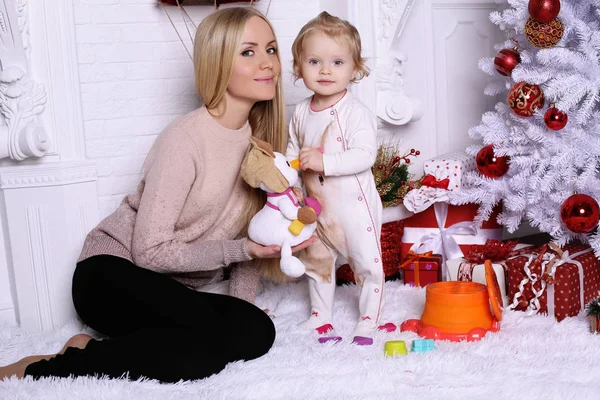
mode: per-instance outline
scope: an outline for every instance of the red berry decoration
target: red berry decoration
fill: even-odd
[[[520,55],[516,49],[504,49],[498,52],[494,60],[495,67],[498,72],[502,75],[506,76],[510,76],[513,70],[521,61]]]
[[[542,89],[537,85],[524,82],[517,82],[509,92],[507,102],[510,108],[518,115],[525,117],[529,117],[533,115],[537,109],[544,107],[544,95]]]
[[[554,19],[548,22],[544,23],[539,22],[529,17],[525,25],[524,33],[530,43],[539,48],[550,48],[555,46],[561,39],[564,33],[564,24],[558,19]]]
[[[496,156],[494,153],[493,145],[487,145],[480,150],[476,157],[476,166],[479,172],[483,175],[490,178],[498,178],[505,175],[509,168],[508,162],[510,161],[510,156]]]
[[[544,121],[546,125],[549,129],[557,131],[563,129],[566,125],[568,121],[568,117],[567,113],[561,111],[554,107],[550,107],[546,112],[544,117]]]
[[[560,0],[530,0],[528,8],[530,16],[536,21],[543,23],[549,22],[557,17],[560,11],[561,3],[560,5]]]
[[[565,200],[561,207],[561,219],[566,227],[573,232],[578,233],[588,233],[595,229],[600,219],[600,208],[595,199],[588,195],[582,194],[574,194]]]

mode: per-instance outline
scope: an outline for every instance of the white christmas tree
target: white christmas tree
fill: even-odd
[[[600,109],[600,0],[496,0],[510,7],[503,11],[490,13],[490,20],[507,33],[507,40],[495,48],[500,51],[496,58],[485,58],[480,61],[480,69],[496,78],[485,88],[485,94],[492,96],[507,94],[506,101],[497,104],[494,111],[485,113],[480,124],[469,131],[470,138],[482,140],[483,144],[467,147],[467,153],[477,157],[479,171],[465,174],[465,189],[454,194],[452,202],[458,204],[472,202],[481,204],[476,222],[488,219],[495,205],[502,200],[504,209],[497,220],[513,233],[524,221],[551,235],[559,246],[576,238],[589,243],[600,257],[600,236],[596,231],[600,193]]]

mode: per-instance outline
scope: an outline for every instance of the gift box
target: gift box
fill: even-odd
[[[475,221],[479,206],[475,204],[457,205],[448,204],[451,192],[460,189],[463,173],[475,169],[473,157],[469,156],[465,153],[454,153],[432,159],[424,163],[424,169],[425,175],[421,182],[421,186],[412,190],[405,196],[404,204],[408,210],[414,212],[414,216],[404,220],[404,235],[402,241],[402,258],[407,256],[409,249],[418,253],[430,251],[443,256],[442,269],[442,276],[445,280],[447,275],[445,261],[461,257],[473,245],[482,245],[489,239],[500,239],[502,231],[500,226],[497,222],[497,215],[501,209],[500,204],[495,208],[494,212],[487,221],[483,222],[482,227],[477,227]]]
[[[500,209],[499,205],[494,211],[490,219],[482,224],[481,228],[477,229],[473,221],[477,213],[478,205],[472,204],[457,206],[444,203],[436,203],[435,205],[422,212],[404,220],[404,232],[401,249],[401,257],[405,258],[410,250],[419,253],[429,251],[443,256],[442,273],[443,279],[448,279],[446,269],[445,261],[462,257],[474,245],[484,245],[488,239],[500,240],[502,233],[502,227],[495,221]]]
[[[446,261],[447,271],[447,280],[466,281],[476,282],[486,284],[484,261],[488,260],[492,261],[492,265],[499,285],[504,305],[507,306],[507,267],[506,262],[511,253],[518,243],[517,239],[504,242],[493,240],[489,240],[483,245],[474,245],[466,252],[464,257]]]
[[[472,171],[476,170],[474,157],[468,155],[464,152],[456,152],[444,155],[425,161],[423,166],[424,174],[420,186],[408,192],[403,202],[407,209],[415,213],[419,213],[436,203],[449,201],[451,192],[461,188],[463,174],[468,171]]]
[[[404,220],[404,233],[402,239],[401,256],[405,258],[408,252],[415,243],[422,244],[430,238],[438,238],[442,230],[449,234],[459,247],[463,255],[474,245],[484,245],[488,239],[500,240],[502,233],[502,228],[495,220],[501,209],[498,205],[489,220],[484,222],[480,229],[476,229],[472,223],[476,216],[479,206],[475,204],[468,204],[459,206],[440,203],[418,214]],[[447,259],[457,258],[450,255]],[[439,219],[441,223],[442,229],[438,224]]]
[[[423,287],[431,283],[440,282],[442,279],[442,256],[430,252],[423,254],[417,254],[411,251],[407,256],[407,257],[399,267],[404,270],[404,283],[413,286],[419,286]]]
[[[600,288],[600,263],[589,246],[580,244],[569,244],[561,248],[551,243],[546,245],[522,249],[524,253],[507,260],[508,294],[510,304],[508,308],[523,311],[530,315],[545,313],[555,317],[558,322],[567,317],[577,316],[583,309],[588,302],[596,296]]]
[[[402,220],[383,224],[382,226],[381,239],[382,263],[386,282],[387,281],[399,278],[399,266],[401,262],[401,248],[404,225]],[[352,270],[349,264],[345,263],[336,270],[336,284],[341,285],[351,283],[355,283],[355,278]]]

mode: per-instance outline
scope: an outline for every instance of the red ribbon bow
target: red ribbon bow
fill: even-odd
[[[448,178],[442,180],[438,180],[432,175],[427,175],[423,178],[422,182],[422,186],[426,186],[436,188],[445,189],[447,190],[450,182]]]
[[[413,251],[409,251],[404,262],[399,266],[399,269],[405,269],[405,270],[409,268],[410,264],[414,264],[414,282],[415,286],[420,286],[420,263],[421,259],[431,257],[432,255],[432,250],[421,254],[417,254]]]
[[[509,240],[505,242],[488,239],[484,245],[472,245],[464,258],[471,263],[480,264],[484,262],[487,258],[493,262],[507,259],[514,247],[518,244],[518,240]]]

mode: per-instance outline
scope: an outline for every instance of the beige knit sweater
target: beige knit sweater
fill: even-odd
[[[217,281],[222,274],[222,267],[251,260],[246,249],[246,239],[239,236],[244,226],[241,216],[250,189],[239,176],[240,166],[247,150],[251,131],[249,124],[238,130],[230,130],[223,127],[209,114],[204,106],[174,121],[159,135],[145,161],[143,177],[136,193],[127,195],[117,210],[103,221],[87,235],[79,261],[100,254],[115,255],[134,262],[138,266],[169,275],[194,289],[207,283]],[[244,263],[233,266],[230,285],[230,294],[251,302],[255,299],[259,276],[258,267],[253,263]]]

